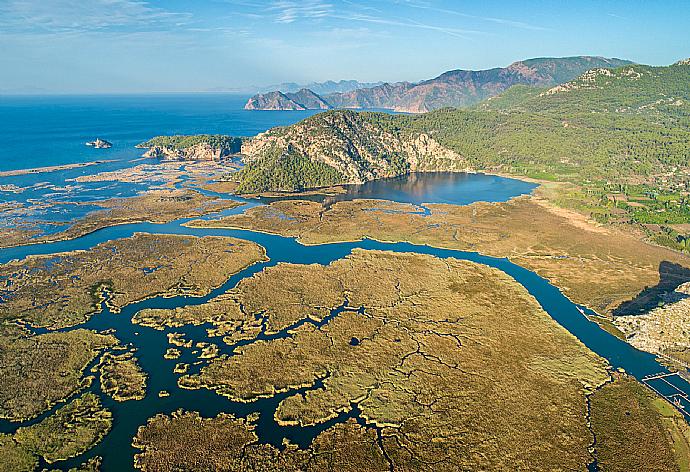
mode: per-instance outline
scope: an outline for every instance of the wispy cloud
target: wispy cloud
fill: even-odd
[[[245,0],[224,0],[225,2],[233,5],[253,8],[253,17],[270,21],[280,24],[290,24],[300,21],[321,23],[328,19],[381,25],[435,31],[445,34],[470,40],[470,36],[484,33],[480,31],[450,27],[422,22],[409,18],[386,15],[384,11],[368,4],[363,4],[353,0],[333,0],[329,2],[322,0],[275,0],[267,6],[259,8],[254,4]]]
[[[351,21],[369,23],[384,25],[407,28],[421,29],[435,31],[459,38],[467,39],[471,39],[471,35],[483,34],[483,31],[461,29],[424,23],[410,19],[406,19],[386,18],[377,16],[354,13],[349,14],[333,15],[331,17]]]
[[[168,11],[154,6],[145,1],[134,0],[4,0],[0,4],[0,28],[6,32],[29,32],[50,33],[81,32],[126,29],[140,31],[182,25],[190,20],[191,14]]]
[[[622,20],[628,21],[628,18],[625,17],[615,13],[608,13],[607,15],[614,18]]]
[[[299,19],[318,19],[327,17],[332,13],[333,5],[319,0],[304,0],[300,1],[286,0],[280,0],[272,3],[265,11],[273,15],[275,23],[291,23]]]
[[[451,9],[438,7],[432,2],[416,0],[393,0],[393,3],[400,4],[412,8],[427,10],[439,13],[451,15],[494,23],[522,29],[540,31],[547,31],[551,29],[544,27],[512,19],[501,18],[495,17],[474,15]]]

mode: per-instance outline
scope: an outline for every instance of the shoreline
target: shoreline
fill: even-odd
[[[0,171],[0,177],[7,177],[25,175],[46,173],[80,168],[103,164],[113,162],[117,160],[111,159],[107,160],[100,160],[81,163],[68,164],[24,169],[20,169],[5,171]]]

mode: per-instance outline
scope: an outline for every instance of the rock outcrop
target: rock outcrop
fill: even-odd
[[[97,138],[93,141],[92,141],[85,143],[88,146],[93,147],[97,149],[103,149],[110,148],[112,147],[112,143],[108,141],[100,139],[101,138]]]
[[[320,96],[309,89],[304,88],[294,93],[285,93],[278,91],[271,92],[264,94],[258,94],[250,98],[244,108],[247,110],[295,110],[318,109],[326,110],[333,107]]]
[[[159,136],[138,145],[137,148],[148,148],[142,157],[173,160],[217,161],[238,153],[241,148],[241,138],[219,135],[194,135],[192,136]]]
[[[400,133],[386,126],[387,115],[383,115],[381,122],[372,121],[362,114],[352,111],[337,110],[320,114],[304,120],[292,126],[272,129],[243,142],[242,154],[246,164],[246,171],[240,176],[249,178],[253,175],[261,175],[262,182],[242,182],[247,191],[259,191],[276,190],[272,177],[296,172],[295,166],[297,162],[311,162],[335,170],[340,177],[336,183],[361,183],[379,178],[392,177],[411,172],[436,171],[464,171],[472,169],[462,156],[442,146],[430,136],[422,133]]]
[[[243,109],[250,110],[305,110],[306,107],[292,100],[282,92],[276,91],[263,94],[258,94],[251,97],[245,105]]]
[[[681,284],[674,292],[667,295],[662,306],[653,309],[645,314],[624,316],[615,318],[615,324],[626,336],[628,342],[639,349],[656,354],[678,351],[685,351],[690,349],[690,283]]]

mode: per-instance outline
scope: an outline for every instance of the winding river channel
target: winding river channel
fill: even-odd
[[[256,431],[260,441],[280,447],[284,437],[301,446],[308,446],[315,436],[332,425],[352,417],[363,423],[357,407],[323,424],[309,427],[279,426],[272,418],[279,402],[293,393],[321,387],[321,383],[247,403],[235,403],[206,389],[188,390],[179,388],[173,369],[177,362],[193,363],[198,359],[187,348],[180,359],[165,359],[163,355],[168,347],[167,332],[182,332],[188,340],[219,343],[207,337],[206,326],[188,326],[160,331],[132,324],[130,319],[137,311],[147,308],[171,308],[202,304],[235,286],[241,280],[280,262],[304,264],[326,264],[346,256],[355,248],[427,254],[442,258],[453,258],[481,263],[501,270],[522,284],[550,316],[583,342],[589,348],[608,360],[613,368],[621,368],[641,380],[648,376],[668,372],[652,355],[638,350],[605,331],[584,316],[580,308],[542,277],[505,259],[486,256],[478,253],[438,248],[401,242],[387,243],[370,240],[309,246],[301,244],[293,238],[244,230],[183,227],[189,219],[182,219],[166,224],[138,223],[109,227],[73,240],[11,248],[0,251],[0,263],[34,254],[46,254],[90,248],[102,242],[131,236],[135,233],[230,236],[256,242],[265,248],[270,261],[255,264],[234,275],[220,287],[203,297],[180,296],[171,298],[157,297],[128,305],[119,313],[113,314],[106,307],[84,324],[71,329],[82,327],[102,331],[110,328],[121,342],[135,348],[141,366],[148,374],[146,398],[138,401],[117,402],[102,394],[97,380],[88,388],[100,396],[105,406],[113,412],[114,421],[111,431],[99,444],[80,456],[50,465],[62,469],[73,467],[94,456],[103,457],[102,469],[106,471],[132,470],[135,451],[131,444],[137,428],[157,413],[169,413],[179,409],[198,411],[203,416],[214,416],[221,412],[229,412],[241,417],[257,411],[260,415]],[[414,196],[398,182],[392,184],[399,193],[390,199],[412,203],[427,202],[454,203],[453,199],[425,195]],[[677,375],[652,386],[662,395],[671,396],[676,389],[690,395],[690,385]],[[40,421],[59,406],[30,421],[19,423],[0,421],[0,432],[11,432],[22,426]],[[262,203],[245,200],[246,205],[205,217],[212,218],[237,213]],[[324,324],[344,310],[356,310],[345,302],[321,322],[303,320],[297,323]],[[526,184],[517,191],[503,192],[498,200],[506,200],[516,194],[527,193],[533,189]],[[479,190],[462,200],[461,204],[490,199]],[[262,333],[256,339],[287,337],[291,327],[275,334]],[[376,192],[354,193],[350,198],[381,196]],[[222,354],[231,355],[236,346],[219,345]],[[171,394],[160,399],[158,393],[164,390]],[[454,189],[442,187],[447,181],[439,183],[444,192]],[[193,372],[199,365],[192,365]]]

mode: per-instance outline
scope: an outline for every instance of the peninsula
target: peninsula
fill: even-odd
[[[177,135],[175,136],[157,136],[136,146],[147,150],[142,157],[155,158],[166,160],[195,160],[202,161],[206,160],[217,161],[237,153],[241,150],[241,138],[222,135],[199,135],[189,136]]]

